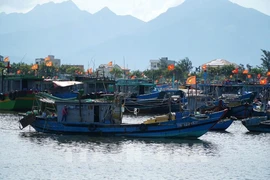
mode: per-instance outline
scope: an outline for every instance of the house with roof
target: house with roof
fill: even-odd
[[[54,57],[56,56],[53,55],[49,55],[45,58],[37,58],[35,59],[35,63],[40,65],[45,63],[46,60],[50,60],[52,63],[52,65],[58,68],[61,66],[61,60]]]
[[[174,66],[176,62],[173,60],[169,60],[168,57],[161,57],[160,59],[156,60],[152,59],[151,61],[150,59],[150,68],[151,70],[155,70],[159,69],[161,65],[161,61],[164,61],[167,65],[174,64]]]
[[[213,60],[212,60],[208,62],[201,65],[201,67],[205,67],[203,66],[210,67],[215,67],[213,68],[217,67],[221,67],[227,65],[234,65],[232,66],[236,67],[240,66],[235,63],[229,62],[228,60],[222,59],[215,59]]]
[[[110,72],[115,68],[121,70],[123,73],[122,77],[124,78],[129,74],[130,70],[131,69],[125,68],[124,68],[116,64],[108,63],[110,64],[100,64],[98,68],[96,70],[96,76],[99,77],[113,78],[113,74]]]

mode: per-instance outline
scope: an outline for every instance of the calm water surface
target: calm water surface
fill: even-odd
[[[256,179],[261,179],[266,180],[270,179],[270,134],[262,133],[259,134],[249,133],[240,122],[235,122],[228,128],[226,132],[209,132],[196,140],[166,139],[142,139],[120,138],[94,138],[86,136],[62,135],[53,135],[40,133],[36,133],[33,129],[26,128],[23,130],[19,130],[18,121],[18,115],[9,113],[0,113],[0,145],[1,149],[0,154],[0,179],[113,179],[187,179],[243,179],[247,180]],[[146,117],[138,117],[126,116],[123,122],[132,123],[139,123],[146,119]]]

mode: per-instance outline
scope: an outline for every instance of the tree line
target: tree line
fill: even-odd
[[[226,65],[215,67],[193,67],[192,62],[188,57],[178,60],[173,66],[173,68],[168,68],[169,66],[166,60],[161,59],[157,69],[149,69],[142,71],[138,70],[134,70],[128,73],[125,72],[120,69],[114,68],[111,69],[110,73],[115,79],[123,77],[126,78],[147,78],[152,80],[158,83],[168,82],[172,82],[174,80],[179,83],[184,84],[187,78],[192,75],[196,75],[198,79],[203,79],[207,76],[208,81],[218,80],[216,81],[231,80],[239,80],[244,81],[257,79],[262,76],[266,76],[269,71],[268,77],[270,77],[270,51],[265,50],[261,49],[262,53],[260,60],[262,61],[261,66],[256,66],[254,67],[248,64],[244,65],[240,64],[236,67],[233,65]],[[15,63],[10,64],[10,68],[6,69],[6,63],[2,62],[0,65],[0,69],[5,75],[5,73],[25,75],[37,75],[41,77],[52,77],[57,76],[60,74],[69,74],[75,76],[89,74],[94,77],[98,75],[94,72],[85,72],[85,70],[78,67],[67,65],[61,65],[60,67],[50,66],[46,66],[46,64],[42,64],[38,66],[38,69],[33,69],[33,64],[27,64],[23,62]],[[237,68],[237,74],[232,72]],[[4,67],[5,71],[2,71]],[[245,71],[247,73],[242,73]]]

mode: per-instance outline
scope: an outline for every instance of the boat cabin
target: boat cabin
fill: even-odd
[[[150,81],[145,79],[118,79],[116,83],[116,88],[117,92],[121,92],[127,94],[133,94],[133,96],[141,95],[145,94],[149,94],[152,93],[156,85]]]
[[[122,121],[121,109],[120,109],[116,107],[111,103],[92,100],[88,99],[90,100],[84,100],[78,101],[80,100],[66,101],[56,101],[55,103],[56,107],[57,121],[61,122],[62,120],[62,114],[63,108],[67,107],[67,115],[66,122],[69,123],[77,123],[81,122],[86,123],[91,123],[120,124]]]
[[[32,90],[34,91],[39,90],[44,79],[39,77],[27,75],[13,75],[11,76],[6,76],[1,78],[1,92],[5,93],[13,91],[28,91]]]

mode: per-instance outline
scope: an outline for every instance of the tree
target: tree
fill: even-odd
[[[223,77],[227,79],[230,78],[230,75],[232,75],[232,72],[235,68],[235,66],[233,65],[226,65],[222,66],[220,70],[220,74],[222,74],[226,77]]]
[[[248,71],[250,72],[252,68],[252,66],[248,64],[246,66]]]
[[[180,80],[181,82],[185,82],[185,81],[188,76],[188,75],[192,69],[193,68],[192,63],[189,59],[188,57],[187,57],[183,59],[178,61],[176,64],[175,69],[176,79]]]
[[[111,69],[110,74],[111,74],[115,77],[113,78],[118,78],[122,77],[123,71],[119,69],[114,67],[113,69],[112,67],[112,71]]]
[[[261,58],[262,62],[262,64],[261,64],[263,68],[267,70],[268,71],[270,71],[270,51],[265,50],[261,49],[261,50],[263,53]]]
[[[21,62],[19,63],[14,63],[10,66],[12,67],[11,70],[12,73],[16,74],[18,70],[20,70],[20,74],[24,74],[25,75],[27,74],[34,75],[34,71],[31,69],[32,65],[29,65],[25,63]]]
[[[144,73],[138,70],[133,71],[131,72],[131,76],[136,76],[138,78],[142,78],[143,77],[142,74]]]
[[[259,77],[263,74],[263,68],[258,66],[256,66],[256,67],[251,69],[250,72],[250,73],[252,76],[253,80],[257,80],[258,78]],[[258,76],[259,74],[260,76]]]
[[[144,75],[146,76],[153,81],[159,80],[163,75],[164,77],[164,72],[160,69],[156,69],[158,70],[147,70],[143,71]]]

